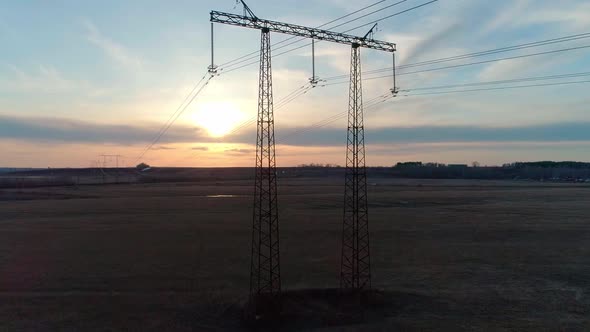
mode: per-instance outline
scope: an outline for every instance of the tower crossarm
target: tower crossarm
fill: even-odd
[[[369,38],[364,38],[352,35],[325,30],[286,23],[262,19],[255,17],[250,17],[216,11],[211,11],[210,21],[212,22],[264,30],[272,32],[276,32],[296,36],[321,40],[343,44],[389,52],[396,52],[396,44],[388,42],[376,40]]]

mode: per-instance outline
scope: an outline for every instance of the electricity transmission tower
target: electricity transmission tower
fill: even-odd
[[[360,55],[360,50],[358,46],[353,44],[351,51],[351,63],[348,116],[344,203],[340,287],[344,289],[361,289],[366,287],[370,288],[370,261],[366,175],[362,94]]]
[[[370,274],[365,161],[360,56],[360,48],[369,48],[393,53],[396,49],[396,44],[375,40],[370,36],[375,26],[365,36],[361,37],[314,28],[262,19],[258,18],[242,0],[245,14],[239,15],[215,11],[210,12],[210,21],[261,30],[261,41],[258,108],[255,193],[254,204],[250,285],[250,298],[279,296],[281,290],[279,244],[279,234],[277,206],[275,147],[271,65],[270,32],[275,32],[318,40],[328,41],[352,46],[351,77],[350,88],[346,180],[341,278],[341,287],[358,289],[370,286]]]
[[[107,166],[107,160],[112,160],[110,159],[114,158],[116,162],[115,166],[116,168],[115,182],[119,184],[119,158],[123,156],[121,155],[114,155],[102,154],[99,156],[103,158],[102,167],[103,178],[103,182],[105,182],[105,177],[106,173],[104,173],[104,168],[108,167]]]

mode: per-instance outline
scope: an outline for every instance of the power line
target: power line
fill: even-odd
[[[317,28],[321,28],[325,26],[351,16],[355,14],[375,6],[381,3],[388,1],[389,0],[381,0],[350,13],[335,19],[316,27]],[[222,64],[219,66],[222,67],[227,66],[232,63],[252,55],[257,55],[261,51],[257,50],[235,59]],[[292,36],[285,39],[272,45],[275,46],[281,44],[293,39],[297,38],[296,36]],[[305,39],[303,37],[297,40],[300,41]]]
[[[379,9],[363,15],[356,18],[339,24],[330,28],[331,29],[337,28],[347,24],[358,20],[374,14],[390,8],[398,5],[408,1],[409,0],[401,0],[387,6],[383,7]],[[358,29],[358,27],[345,31],[346,32],[351,31],[357,29]],[[373,24],[377,22],[373,22],[371,23],[365,25],[368,25]],[[394,14],[397,15],[399,14]]]
[[[581,39],[590,38],[590,33],[579,34],[566,36],[533,42],[487,50],[436,59],[434,59],[418,62],[404,65],[396,66],[396,70],[406,69],[412,67],[422,66],[444,62],[453,61],[470,58],[517,50],[548,45],[558,43],[573,41]],[[388,67],[384,68],[378,69],[363,72],[362,74],[366,75],[388,71],[392,71],[392,67]],[[329,80],[348,78],[348,75],[339,75],[338,76],[328,77],[324,79]]]
[[[462,93],[467,92],[490,91],[497,90],[514,89],[523,88],[538,87],[551,86],[568,85],[577,84],[590,83],[590,80],[585,80],[581,81],[574,81],[551,83],[546,83],[526,85],[512,86],[503,87],[487,88],[476,89],[460,90],[445,91],[433,92],[420,93],[412,94],[406,96],[430,95],[439,94]]]
[[[133,163],[135,163],[141,159],[161,138],[168,130],[173,124],[183,113],[194,100],[202,91],[209,83],[214,76],[212,74],[199,89],[192,96],[184,106],[178,109],[173,114],[170,121],[163,127],[155,138]],[[189,98],[195,88],[190,93],[185,100]]]
[[[168,118],[164,124],[160,128],[150,143],[148,143],[140,155],[142,156],[153,146],[161,134],[163,132],[170,122],[179,111],[189,98],[203,81],[208,73],[205,73],[201,79],[195,84],[191,90],[175,110]],[[134,163],[138,161],[141,157],[134,161]]]
[[[384,20],[397,16],[416,9],[420,8],[438,1],[439,0],[432,0],[421,4],[407,9],[387,16],[381,18],[374,21],[369,22],[355,27],[345,31],[343,32],[347,32],[355,30],[364,27],[369,26]]]
[[[329,30],[333,29],[373,14],[384,10],[402,3],[409,0],[402,0],[367,14],[361,16],[338,25],[327,28]],[[230,67],[252,60],[256,59],[258,57],[259,51],[253,52],[254,56],[250,56],[246,58],[226,66]],[[273,51],[275,51],[303,41],[306,38],[299,38],[299,39],[279,47],[273,48]],[[306,46],[312,45],[308,43],[296,48],[290,50],[286,52],[280,53],[283,54],[288,53]],[[351,29],[343,32],[349,32],[355,29]],[[287,39],[288,40],[295,38],[297,38],[294,36]],[[331,23],[340,19],[336,19],[329,23]],[[327,25],[325,24],[319,27]],[[227,72],[234,70],[232,69]]]
[[[276,108],[277,110],[282,108],[299,97],[306,93],[314,87],[309,83],[301,86],[285,96],[281,98],[277,104],[278,105]],[[257,118],[258,117],[254,116],[242,122],[241,124],[237,125],[234,129],[224,136],[227,137],[231,136],[245,128],[246,128],[253,124],[257,123]],[[196,152],[184,159],[191,159],[196,156],[199,152]]]
[[[499,61],[510,60],[530,57],[557,53],[589,48],[590,44],[585,46],[574,47],[549,51],[502,58],[488,60],[456,65],[433,68],[405,73],[398,73],[398,75],[407,75],[433,71],[442,70],[475,65]],[[391,78],[391,75],[385,75],[383,76],[371,77],[363,79],[363,81],[385,78]],[[349,83],[345,81],[346,82],[337,82],[320,85],[320,87],[343,84]],[[561,78],[570,77],[585,76],[584,73],[579,73],[575,74],[565,74],[568,75]],[[472,83],[469,85],[481,84],[479,85],[494,84],[498,84],[498,82],[482,82],[478,83]],[[528,78],[528,80],[539,80],[543,77],[537,77],[535,78]],[[521,81],[524,79],[518,79],[509,81],[513,82]],[[372,106],[370,104],[372,101],[367,102],[367,107]],[[589,34],[574,35],[574,36],[589,35]],[[429,88],[416,88],[419,89],[431,89]],[[547,77],[544,79],[551,79],[553,78]],[[553,77],[557,79],[561,77]],[[568,76],[570,75],[577,75],[575,76]],[[520,44],[515,47],[521,46]],[[561,38],[567,38],[571,36]],[[546,42],[545,40],[540,42]],[[469,86],[468,84],[463,86]],[[410,88],[405,90],[411,90]],[[559,39],[557,38],[553,40]]]
[[[398,76],[415,74],[427,72],[457,68],[476,65],[495,62],[499,61],[519,59],[524,58],[565,52],[583,49],[590,48],[590,45],[585,45],[583,46],[567,48],[535,53],[517,56],[508,57],[481,61],[462,64],[454,65],[432,68],[416,71],[411,72],[397,73]],[[371,77],[363,79],[363,81],[385,78],[391,78],[391,74],[382,76]],[[345,81],[343,82],[328,83],[320,86],[328,86],[348,83]]]
[[[533,77],[514,79],[491,81],[470,83],[439,86],[426,87],[410,88],[403,90],[406,91],[431,90],[442,89],[446,89],[460,87],[478,86],[487,85],[513,83],[527,82],[532,81],[547,80],[579,77],[590,76],[590,72],[579,72],[581,73],[576,73],[556,75],[544,76]]]
[[[275,110],[281,109],[291,102],[303,95],[307,93],[307,92],[314,87],[309,83],[296,89],[287,95],[281,98],[277,104]],[[256,115],[244,121],[233,129],[233,130],[224,136],[228,137],[249,126],[257,122]]]
[[[402,97],[407,97],[425,95],[447,94],[458,93],[477,92],[516,89],[538,87],[554,86],[580,84],[590,83],[590,80],[583,80],[581,81],[575,81],[521,85],[500,87],[486,88],[458,90],[433,92],[431,92],[410,94],[402,95]],[[325,126],[345,117],[348,112],[342,112],[328,117],[317,122],[305,128],[299,129],[281,138],[276,142],[279,144],[285,143],[285,139],[300,135]],[[393,99],[393,95],[388,98],[385,98],[381,101],[377,102],[365,107],[365,112],[368,113],[374,110],[380,104],[388,100]],[[576,73],[574,74],[569,74],[549,76],[551,79],[561,77],[561,78],[570,77],[589,76],[590,73]],[[517,79],[513,80],[494,81],[469,83],[472,85],[485,84],[506,84],[502,82],[514,81],[519,79]],[[529,78],[521,78],[522,81],[537,79],[541,79],[541,77],[533,77]],[[457,86],[455,85],[448,86],[441,86],[436,88],[442,89]],[[429,89],[431,88],[415,88],[410,90]],[[464,86],[468,86],[466,83]]]
[[[276,106],[275,110],[281,109],[292,101],[305,94],[314,87],[310,84],[307,87],[296,94],[293,95],[289,98],[280,103]]]
[[[371,25],[386,19],[409,12],[409,11],[417,9],[427,5],[439,1],[437,0],[433,0],[410,8],[387,16],[365,24],[358,26],[354,28],[343,31],[342,33],[346,33],[366,26]],[[274,55],[271,57],[273,58],[277,57],[311,45],[311,42],[282,52]],[[243,65],[223,71],[224,74],[250,66],[258,63],[258,61],[254,61]],[[256,57],[249,58],[251,59],[240,61],[240,63],[247,61],[255,59]],[[289,45],[284,45],[274,50],[276,50],[287,46]]]
[[[398,73],[398,75],[403,75],[416,74],[426,72],[469,66],[506,60],[510,60],[529,57],[544,55],[576,50],[588,48],[590,45],[575,47],[528,54],[524,55],[501,58],[475,62],[470,63],[439,67],[416,71],[403,73]],[[590,33],[561,37],[548,40],[518,45],[501,48],[497,50],[526,46],[540,43],[555,42],[558,40],[570,38],[580,38],[583,36],[590,36]],[[371,77],[363,79],[363,81],[384,78],[391,78],[391,75],[385,75],[383,76]],[[329,83],[320,85],[322,87],[349,83],[346,81],[342,82]],[[486,82],[480,83],[470,83],[473,84],[496,84],[498,83]],[[437,61],[455,57],[449,57],[441,59],[425,61],[428,62]],[[247,125],[239,127],[239,131],[251,124],[250,122]],[[527,78],[530,80],[537,80],[542,78],[536,77],[538,78]],[[469,54],[478,54],[483,52],[474,52]],[[576,74],[567,74],[570,75],[580,75],[580,73]],[[463,57],[467,55],[455,56],[458,57]],[[489,50],[484,52],[495,51],[495,50]],[[391,68],[387,68],[387,70],[391,70]],[[417,88],[420,89],[427,89],[425,88]],[[412,64],[414,67],[416,64]],[[370,100],[367,104],[371,102]],[[372,105],[367,105],[368,107]]]
[[[287,138],[294,137],[311,131],[325,126],[345,117],[346,117],[348,112],[342,112],[323,119],[305,128],[300,129],[292,132],[282,137],[277,140],[277,144],[281,144],[285,142]],[[375,108],[379,104],[385,101],[390,98],[388,98],[364,107],[364,113],[370,112],[370,110]]]

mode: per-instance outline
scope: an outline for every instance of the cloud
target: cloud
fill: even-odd
[[[590,140],[590,133],[587,129],[590,123],[585,122],[567,123],[560,123],[503,127],[502,126],[488,127],[463,125],[459,126],[435,126],[431,125],[413,126],[392,126],[365,130],[367,144],[381,144],[439,142],[491,142],[524,141],[528,142],[541,141],[581,141]],[[80,143],[110,143],[124,145],[149,143],[158,131],[159,126],[155,124],[135,125],[111,124],[98,124],[68,119],[50,118],[33,118],[0,116],[0,139],[14,139],[22,141]],[[283,145],[308,146],[339,146],[345,143],[346,131],[340,128],[311,128],[299,127],[284,132],[291,133],[306,129],[305,135],[286,135],[283,140],[279,133],[276,140]],[[196,142],[209,143],[218,142],[219,139],[209,137],[204,130],[187,126],[175,125],[160,140],[165,143],[183,143]],[[225,139],[225,143],[252,143],[251,133],[244,133]],[[254,149],[234,148],[223,150],[228,154],[247,154],[254,153]],[[159,144],[154,150],[169,150],[174,148]],[[208,151],[208,147],[198,146],[190,148],[196,151]]]
[[[562,70],[575,63],[586,58],[587,47],[589,42],[584,39],[580,39],[557,44],[551,44],[544,46],[532,48],[514,52],[510,52],[495,56],[495,58],[506,58],[538,54],[531,57],[516,58],[497,61],[485,65],[479,72],[478,78],[482,80],[488,80],[507,79],[534,73],[549,73],[553,70]],[[542,54],[544,52],[551,52],[560,50],[568,50],[556,53]],[[535,76],[543,76],[536,74]]]
[[[515,0],[511,1],[505,2],[506,6],[498,9],[499,13],[494,16],[490,16],[491,18],[488,22],[482,29],[482,34],[488,34],[499,29],[507,28],[507,26],[511,26],[521,19],[522,17],[529,8],[530,0]]]
[[[573,30],[581,30],[590,27],[590,4],[586,1],[568,1],[565,5],[563,0],[558,2],[553,2],[548,6],[543,6],[536,10],[528,13],[522,17],[523,18],[516,23],[523,25],[534,24],[555,24],[561,26],[565,26]]]
[[[250,154],[255,152],[255,150],[251,149],[238,148],[234,148],[232,149],[227,149],[223,152],[230,154]]]
[[[429,126],[407,127],[392,127],[366,130],[365,139],[368,144],[424,143],[429,142],[509,142],[520,141],[524,142],[547,141],[559,142],[564,141],[585,141],[590,140],[590,134],[587,130],[589,123],[557,123],[543,125],[512,127],[489,127],[467,126]],[[294,136],[285,136],[284,141],[277,135],[277,139],[285,145],[310,146],[335,146],[345,144],[345,130],[338,128],[319,128],[306,131],[304,135]]]
[[[433,56],[433,50],[437,51],[437,56],[442,56],[441,46],[446,44],[448,39],[454,35],[462,31],[462,26],[456,22],[449,22],[443,27],[439,27],[439,30],[423,39],[413,38],[406,35],[405,40],[409,42],[411,46],[406,48],[402,53],[403,55],[399,60],[398,65],[404,64],[408,60],[411,62],[417,62],[417,60],[422,59],[424,55]]]
[[[368,6],[368,5],[373,2],[369,0],[358,0],[353,2],[348,0],[329,0],[329,1],[332,5],[346,10],[347,11],[357,10],[362,7]]]
[[[534,62],[527,58],[520,58],[494,62],[489,64],[482,69],[479,74],[478,78],[483,81],[497,80],[515,77],[514,74],[522,74],[527,72],[532,69],[537,67],[537,63]]]
[[[116,62],[126,67],[134,69],[141,69],[143,61],[124,46],[104,35],[101,32],[90,20],[84,19],[81,24],[86,28],[86,36],[87,40],[104,51],[106,55]]]
[[[149,149],[152,150],[156,150],[154,151],[161,150],[174,150],[177,148],[165,146],[155,146]]]
[[[19,117],[0,115],[0,138],[5,138],[32,141],[54,141],[72,143],[114,143],[122,145],[151,142],[161,126],[157,124],[136,125],[114,124],[99,124],[62,118],[28,117]],[[204,130],[197,128],[179,125],[175,125],[161,138],[161,142],[192,142],[202,140],[209,140]]]
[[[84,85],[82,82],[78,82],[65,78],[61,72],[52,66],[39,64],[36,71],[30,70],[27,72],[14,65],[9,65],[7,66],[9,70],[13,75],[4,79],[0,80],[0,89],[3,91],[33,92],[37,93],[42,92],[51,93],[68,91]]]

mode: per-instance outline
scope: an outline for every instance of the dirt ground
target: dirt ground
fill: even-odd
[[[0,196],[0,331],[187,331],[244,329],[240,324],[240,306],[246,299],[248,290],[252,191],[251,181],[116,185],[4,190]],[[570,331],[590,331],[590,185],[489,181],[369,179],[372,286],[383,291],[391,305],[361,324],[342,326],[330,321],[328,329],[342,330],[459,331],[469,330]],[[287,179],[279,182],[282,278],[284,290],[338,288],[343,180]],[[284,330],[326,328],[326,322],[310,322],[306,325],[283,325]]]

